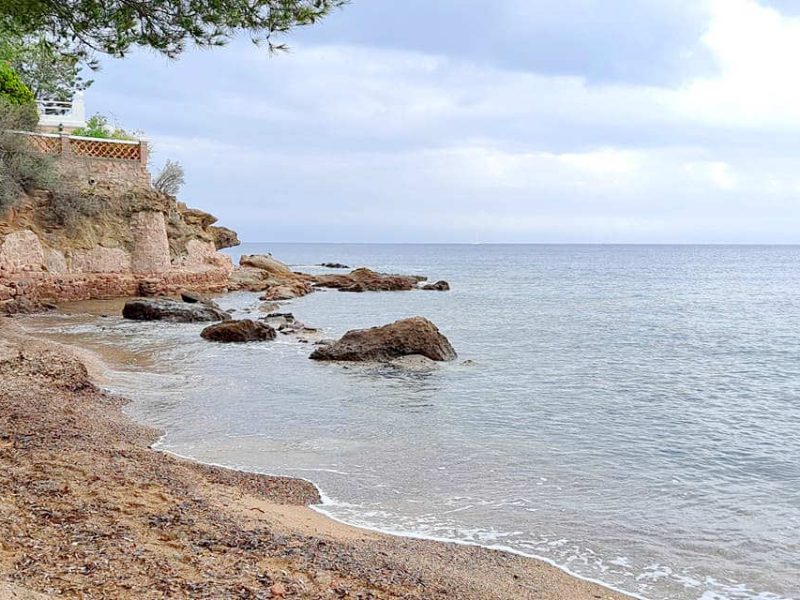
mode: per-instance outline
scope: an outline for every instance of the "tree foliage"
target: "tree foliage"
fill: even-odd
[[[107,117],[100,114],[95,114],[87,120],[85,126],[74,130],[71,134],[78,136],[104,139],[127,140],[136,140],[137,136],[133,133],[130,133],[121,128],[110,125]]]
[[[23,81],[14,69],[6,62],[0,60],[0,99],[4,100],[6,103],[19,106],[33,103],[35,99],[31,90]]]
[[[88,88],[93,82],[84,78],[81,73],[81,61],[66,48],[49,41],[43,37],[13,35],[9,32],[0,31],[0,61],[5,61],[11,66],[30,89],[37,100],[70,101],[76,92]]]
[[[171,57],[177,56],[190,44],[206,47],[223,45],[237,34],[247,33],[255,43],[266,42],[271,49],[281,49],[285,45],[274,42],[275,37],[296,27],[313,24],[325,16],[334,8],[344,4],[349,0],[0,0],[0,22],[5,29],[25,34],[44,35],[48,40],[71,44],[76,56],[86,57],[97,51],[122,58],[134,46],[146,47]]]

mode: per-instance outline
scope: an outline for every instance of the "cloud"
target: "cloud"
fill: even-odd
[[[215,213],[249,240],[298,241],[546,241],[661,242],[800,241],[797,168],[800,92],[789,62],[799,54],[798,19],[752,0],[714,0],[695,2],[691,22],[671,45],[667,34],[655,54],[680,64],[686,51],[685,32],[693,31],[692,53],[706,52],[719,68],[699,75],[691,65],[682,77],[625,77],[566,62],[533,69],[525,61],[484,59],[462,48],[464,41],[448,30],[418,47],[420,32],[403,32],[403,19],[444,18],[443,7],[456,11],[450,0],[427,12],[415,1],[396,5],[363,36],[356,31],[363,16],[353,4],[355,26],[335,44],[325,41],[328,31],[295,39],[293,53],[272,59],[243,42],[221,51],[192,53],[176,64],[143,54],[108,65],[87,97],[92,106],[112,107],[123,124],[149,132],[159,161],[175,157],[187,166],[186,200]],[[542,18],[566,38],[577,33],[575,54],[634,54],[629,42],[597,41],[596,37],[611,35],[610,16],[573,24],[580,3],[505,1],[486,26],[522,44],[526,25]],[[661,31],[656,20],[685,3],[637,2],[623,2],[641,22],[635,29]],[[471,24],[476,13],[466,10],[447,14]],[[545,53],[535,40],[524,47],[528,53]],[[342,24],[349,9],[336,17]]]

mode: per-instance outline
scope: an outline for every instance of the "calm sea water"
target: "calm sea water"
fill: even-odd
[[[167,431],[161,447],[179,454],[244,469],[306,477],[319,485],[327,500],[323,511],[348,522],[391,531],[500,546],[549,559],[573,572],[652,599],[783,599],[800,597],[800,247],[320,245],[271,244],[242,246],[239,252],[269,252],[302,270],[325,260],[449,280],[454,291],[368,294],[317,293],[290,303],[295,316],[335,338],[348,330],[421,314],[435,322],[459,351],[460,361],[426,372],[319,364],[307,359],[311,347],[286,338],[267,344],[225,347],[199,339],[200,325],[158,325],[76,315],[38,323],[89,345],[122,347],[140,358],[112,376],[111,387],[136,399],[132,414]],[[220,301],[240,313],[257,303],[255,294],[231,294]]]

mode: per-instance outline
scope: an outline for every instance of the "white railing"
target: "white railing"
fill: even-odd
[[[77,92],[72,101],[68,102],[56,101],[41,101],[37,102],[39,114],[39,125],[44,127],[63,128],[76,128],[86,126],[85,112],[85,108],[83,96],[83,92]]]

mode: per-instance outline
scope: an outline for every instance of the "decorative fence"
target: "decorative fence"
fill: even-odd
[[[33,146],[42,153],[66,157],[70,156],[131,161],[138,161],[143,164],[147,164],[148,152],[147,142],[143,141],[115,140],[83,137],[58,134],[18,132],[27,136]]]

